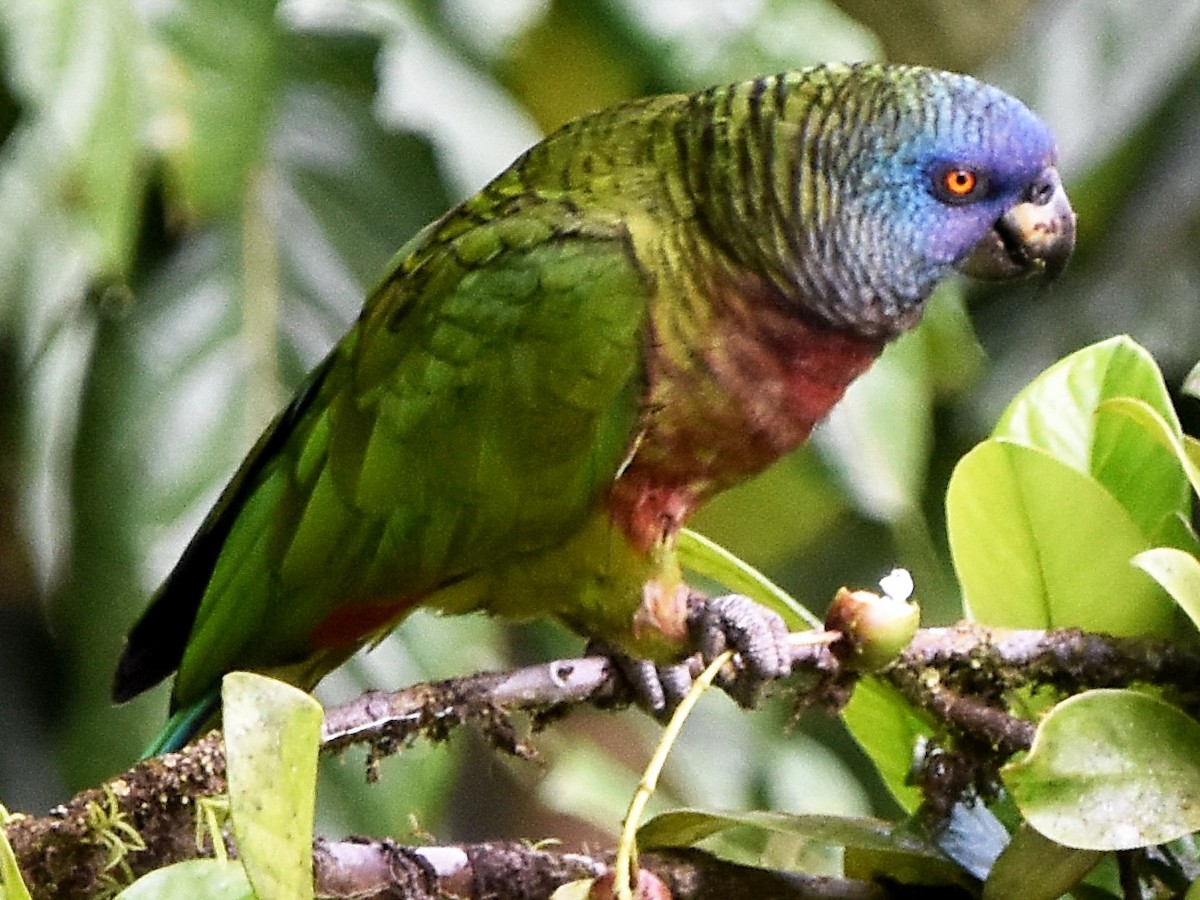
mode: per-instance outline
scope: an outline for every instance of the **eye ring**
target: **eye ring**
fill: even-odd
[[[940,170],[934,178],[934,191],[941,201],[953,204],[971,202],[986,194],[987,184],[985,176],[975,168],[953,165]]]

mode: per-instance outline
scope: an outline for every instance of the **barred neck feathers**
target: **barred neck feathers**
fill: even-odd
[[[747,267],[763,273],[795,310],[828,325],[876,337],[893,337],[913,325],[935,277],[917,271],[889,250],[894,236],[878,233],[881,217],[864,215],[872,184],[887,176],[876,171],[889,155],[881,143],[901,140],[896,83],[879,68],[827,66],[709,90],[691,98],[691,110],[677,125],[676,144],[682,169],[711,239]]]
[[[571,122],[529,152],[476,199],[492,215],[509,204],[535,197],[626,219],[645,217],[654,229],[692,228],[738,264],[767,278],[794,312],[830,326],[874,337],[895,337],[918,320],[922,301],[945,271],[922,268],[909,248],[921,239],[920,233],[894,233],[903,226],[902,216],[880,214],[871,204],[889,201],[873,189],[893,182],[891,167],[911,165],[915,149],[906,145],[921,136],[950,86],[940,83],[953,76],[918,68],[871,66],[826,66],[715,88],[692,95],[670,95],[637,100]]]

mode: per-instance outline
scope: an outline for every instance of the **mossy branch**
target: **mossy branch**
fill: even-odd
[[[1200,652],[1164,640],[1084,634],[1076,630],[1005,631],[964,624],[949,628],[922,629],[893,665],[877,674],[936,721],[951,756],[939,755],[939,777],[924,777],[928,811],[944,811],[967,791],[987,790],[1004,760],[1030,745],[1034,724],[1011,713],[1007,699],[1016,690],[1050,688],[1065,694],[1087,689],[1146,683],[1164,688],[1189,712],[1200,710]],[[219,732],[212,732],[177,753],[145,761],[39,817],[13,816],[5,828],[33,897],[89,897],[111,891],[114,874],[137,875],[176,861],[214,854],[210,839],[197,843],[196,809],[201,800],[226,792],[224,751]],[[510,716],[519,711],[529,716],[535,729],[549,724],[578,705],[622,706],[632,699],[613,667],[602,657],[583,657],[496,673],[484,673],[387,692],[370,692],[325,714],[323,746],[336,752],[356,743],[367,743],[369,766],[420,737],[442,741],[457,725],[475,721],[498,750],[525,757],[534,750]],[[368,878],[371,871],[423,871],[437,890],[452,889],[463,898],[479,895],[461,889],[464,870],[533,853],[507,844],[474,845],[470,848],[403,848],[388,841],[316,841],[316,874],[319,896],[346,897],[345,879]],[[837,645],[820,642],[796,646],[791,685],[798,708],[818,708],[834,714],[849,696],[859,675],[838,664]],[[537,857],[565,879],[594,876],[608,861],[559,853]],[[876,886],[858,884],[854,891],[834,896],[887,897]],[[670,858],[698,867],[702,855],[676,855]],[[494,893],[492,897],[546,896],[527,892]],[[793,891],[760,896],[798,897],[817,896]],[[415,881],[410,893],[398,896],[423,897]],[[709,895],[679,892],[677,898]],[[406,868],[396,860],[419,860]]]

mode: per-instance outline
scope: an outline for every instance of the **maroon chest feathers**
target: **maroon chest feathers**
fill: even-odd
[[[791,314],[761,281],[740,279],[696,312],[695,307],[686,315],[656,316],[649,354],[649,387],[642,435],[629,461],[609,492],[609,512],[635,545],[644,550],[677,531],[700,502],[762,470],[801,443],[841,397],[849,384],[869,367],[886,341],[834,330]]]

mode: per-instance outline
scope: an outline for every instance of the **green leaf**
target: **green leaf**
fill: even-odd
[[[1002,769],[1002,779],[1028,823],[1050,839],[1071,848],[1096,850],[1121,850],[1168,842],[1200,829],[1200,724],[1176,708],[1156,698],[1127,690],[1098,690],[1076,695],[1055,706],[1039,725],[1030,751],[1025,758]]]
[[[800,815],[766,811],[726,812],[681,809],[655,816],[638,830],[638,843],[643,849],[688,846],[738,828],[765,836],[784,836],[799,839],[804,843],[845,849],[847,874],[864,880],[883,873],[893,880],[935,884],[960,884],[964,882],[963,874],[935,848],[919,837],[906,826],[871,818],[808,814]]]
[[[58,227],[82,225],[84,233],[76,234],[75,254],[82,252],[92,274],[123,275],[129,263],[141,201],[141,155],[148,109],[141,80],[146,44],[145,28],[129,0],[14,0],[0,9],[0,33],[7,38],[6,57],[15,61],[14,82],[28,108],[0,167],[18,178],[0,180],[0,206],[7,229],[22,229],[3,242],[30,240],[29,225],[65,214]]]
[[[1132,563],[1153,578],[1175,600],[1196,626],[1200,629],[1200,561],[1195,556],[1175,548],[1162,547],[1144,551],[1133,558]]]
[[[952,396],[962,392],[976,381],[984,365],[986,355],[975,333],[974,326],[968,311],[962,283],[953,279],[942,283],[927,302],[925,314],[917,332],[925,343],[933,392],[938,396]]]
[[[240,315],[222,286],[235,267],[236,244],[230,234],[211,232],[183,244],[145,285],[145,299],[125,319],[101,318],[89,356],[76,431],[58,437],[71,465],[60,477],[71,486],[70,554],[64,589],[51,612],[62,650],[74,660],[69,698],[58,714],[59,725],[70,738],[64,741],[61,761],[74,779],[97,781],[129,764],[161,724],[159,704],[129,704],[115,709],[107,700],[107,675],[127,628],[144,606],[147,592],[179,553],[195,525],[254,438],[244,429],[248,420],[245,369],[238,364]],[[110,728],[111,738],[97,745],[84,736]],[[96,616],[99,607],[112,615]]]
[[[4,827],[7,823],[8,817],[4,808],[0,806],[0,899],[5,900],[32,900],[21,873],[14,852]]]
[[[844,851],[843,868],[845,877],[863,882],[885,882],[914,885],[924,889],[935,886],[955,886],[961,889],[969,890],[973,888],[975,880],[953,863],[943,857],[903,851],[848,846]],[[950,892],[950,896],[958,896],[956,892]]]
[[[744,560],[753,560],[752,565],[780,578],[784,574],[794,578],[797,559],[805,559],[812,565],[828,569],[829,579],[838,579],[842,567],[833,560],[815,558],[830,533],[849,518],[849,503],[812,446],[805,445],[756,477],[719,494],[697,510],[688,525]],[[825,580],[806,571],[802,581],[820,583]]]
[[[1124,417],[1141,428],[1145,434],[1174,456],[1194,491],[1200,495],[1200,464],[1189,453],[1185,438],[1177,422],[1168,420],[1146,402],[1127,397],[1118,397],[1104,401],[1096,411],[1102,418],[1109,414]],[[1148,492],[1152,486],[1144,485]]]
[[[1015,396],[994,428],[992,436],[1044,450],[1083,473],[1091,470],[1095,410],[1103,400],[1117,396],[1132,397],[1144,400],[1166,418],[1175,418],[1159,369],[1147,352],[1129,337],[1118,336],[1087,347],[1061,360],[1047,369]]]
[[[549,900],[588,900],[595,880],[590,878],[569,882],[559,886],[550,896]]]
[[[242,865],[236,862],[211,859],[195,859],[174,864],[151,872],[136,881],[117,896],[116,900],[257,900]]]
[[[711,811],[692,809],[677,809],[651,818],[638,829],[638,845],[645,850],[672,847],[690,847],[716,834],[733,828],[748,827],[759,831],[799,836],[832,846],[895,851],[917,854],[940,859],[941,855],[937,850],[905,829],[893,823],[874,818],[805,814],[800,815],[769,811]]]
[[[800,627],[819,628],[822,624],[812,613],[764,575],[716,543],[685,527],[679,534],[676,548],[680,564],[685,569],[715,581],[730,590],[742,594],[779,613],[792,628]]]
[[[320,705],[306,693],[285,683],[251,673],[235,672],[225,676],[222,683],[222,702],[231,817],[241,860],[260,900],[283,900],[313,897],[312,849],[317,759],[322,713]]]
[[[1129,397],[1117,397],[1103,401],[1097,409],[1097,429],[1107,434],[1120,433],[1121,439],[1111,443],[1103,473],[1098,476],[1122,502],[1147,535],[1170,518],[1189,515],[1191,510],[1189,489],[1200,494],[1200,466],[1189,456],[1181,429],[1173,414],[1169,421],[1147,402]]]
[[[911,813],[922,801],[921,792],[909,783],[915,749],[918,743],[933,733],[929,723],[918,715],[897,691],[884,682],[871,676],[859,680],[842,716],[851,733],[874,763],[881,777],[899,804]]]
[[[954,565],[963,589],[965,605],[972,619],[988,625],[1043,628],[1076,627],[1122,635],[1172,632],[1173,606],[1156,586],[1128,563],[1133,556],[1147,548],[1148,542],[1122,506],[1100,484],[1042,451],[993,438],[977,446],[958,463],[947,490],[947,527]]]
[[[129,2],[93,1],[81,7],[91,7],[90,14],[79,23],[82,30],[102,29],[104,70],[99,73],[98,98],[90,128],[80,149],[76,200],[84,209],[87,222],[98,240],[98,270],[105,275],[124,275],[131,264],[136,228],[140,213],[143,184],[140,161],[143,150],[141,143],[147,117],[140,66],[146,50],[145,28]],[[102,14],[102,26],[95,21]]]
[[[1189,371],[1181,386],[1181,391],[1185,394],[1189,396],[1200,398],[1200,362]]]
[[[1159,368],[1147,352],[1128,337],[1116,337],[1080,350],[1047,369],[1016,396],[993,431],[994,437],[1042,450],[1081,473],[1090,474],[1122,503],[1144,535],[1151,536],[1167,516],[1186,509],[1187,485],[1179,466],[1171,458],[1170,436],[1177,442],[1182,432]],[[1119,416],[1106,413],[1106,409],[1123,413]]]
[[[166,53],[161,55],[158,76],[162,84],[165,120],[169,125],[164,137],[166,161],[180,200],[189,211],[204,216],[235,213],[241,205],[252,173],[261,162],[274,105],[279,73],[279,33],[274,0],[212,0],[205,4],[168,4],[155,26]]]
[[[1103,858],[1100,851],[1069,848],[1050,840],[1023,822],[994,864],[984,885],[983,900],[1010,900],[1016,896],[1024,900],[1056,900],[1082,879]],[[1035,880],[1029,876],[1034,872],[1038,873]]]

